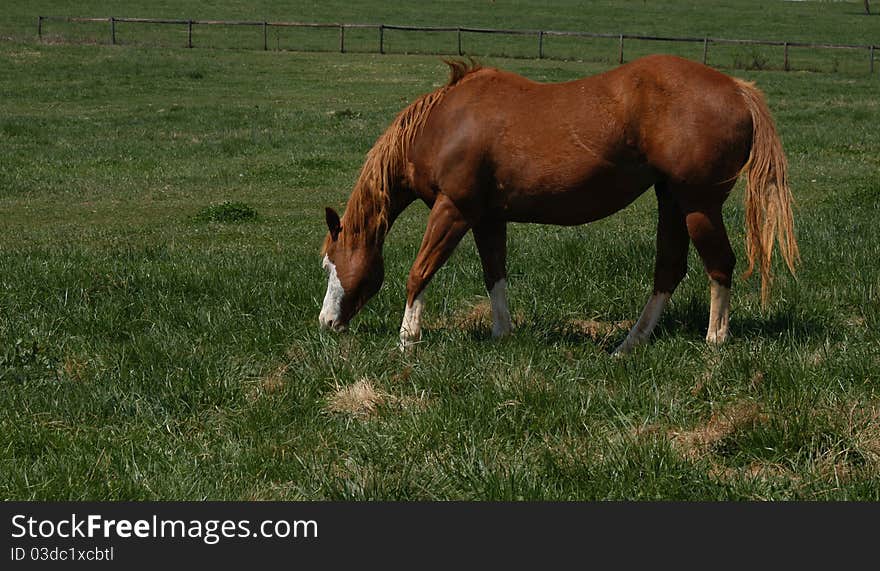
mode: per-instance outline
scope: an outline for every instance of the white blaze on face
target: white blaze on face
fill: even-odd
[[[325,255],[322,262],[322,266],[328,273],[328,285],[319,319],[321,326],[327,328],[339,328],[333,326],[338,323],[340,315],[342,302],[344,291],[340,281],[337,275],[335,264],[329,260],[329,256]]]
[[[493,320],[492,336],[497,338],[507,335],[512,331],[512,324],[507,301],[507,286],[505,278],[495,283],[490,292],[490,297]]]

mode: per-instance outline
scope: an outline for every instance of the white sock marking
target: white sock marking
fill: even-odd
[[[497,338],[507,335],[512,331],[512,323],[509,311],[507,297],[507,286],[506,279],[501,279],[495,283],[490,292],[490,298],[492,311],[493,323],[492,335]]]
[[[400,331],[400,348],[404,350],[418,342],[421,337],[421,317],[424,306],[424,291],[414,299],[412,305],[407,304]]]
[[[653,294],[645,306],[638,320],[619,347],[615,349],[614,354],[621,354],[629,352],[636,346],[642,343],[648,339],[659,320],[661,314],[671,294],[664,292]]]
[[[337,324],[341,310],[341,304],[344,293],[344,290],[337,275],[335,264],[332,263],[326,254],[322,261],[322,267],[328,271],[328,285],[321,311],[319,315],[319,321],[322,327],[329,328],[339,328]]]
[[[724,286],[714,280],[710,280],[711,300],[709,322],[706,341],[711,344],[722,344],[728,338],[729,316],[730,288]]]

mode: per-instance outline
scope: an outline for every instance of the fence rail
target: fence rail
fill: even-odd
[[[537,58],[545,58],[544,37],[570,37],[618,40],[617,63],[624,63],[624,48],[626,40],[653,41],[702,44],[702,62],[708,64],[709,48],[711,44],[783,47],[783,68],[787,71],[791,69],[789,53],[790,48],[800,48],[867,51],[869,72],[873,75],[875,68],[875,44],[841,44],[793,41],[704,37],[675,37],[629,34],[614,34],[579,31],[498,29],[469,27],[394,25],[388,24],[352,23],[280,22],[239,20],[213,20],[107,17],[102,18],[47,16],[38,16],[38,37],[42,42],[44,33],[44,22],[55,21],[75,23],[109,23],[111,43],[117,44],[116,23],[172,25],[187,26],[187,48],[193,48],[193,29],[197,26],[245,26],[262,28],[263,50],[269,50],[268,33],[269,28],[302,28],[337,29],[339,36],[339,52],[346,53],[345,30],[373,29],[377,31],[377,51],[381,54],[386,53],[385,30],[411,32],[444,32],[457,34],[457,55],[465,55],[462,45],[462,33],[519,36],[534,36],[537,40]]]

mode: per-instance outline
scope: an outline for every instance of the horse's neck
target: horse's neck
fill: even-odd
[[[391,229],[398,217],[416,198],[415,194],[408,188],[401,187],[395,189],[389,193],[389,200],[387,206],[387,224],[384,228],[376,230],[383,233],[377,242],[382,245],[386,236]]]
[[[399,187],[390,193],[390,198],[388,208],[388,231],[396,220],[399,215],[415,200],[416,196],[414,192],[410,189],[405,187]]]
[[[385,204],[373,203],[368,206],[358,205],[354,208],[350,204],[346,211],[356,210],[363,219],[356,225],[360,230],[360,239],[365,243],[376,244],[381,248],[387,235],[397,218],[414,200],[416,196],[410,189],[401,186],[391,190],[388,194]],[[372,224],[367,218],[382,216],[383,211],[386,218],[387,224],[383,225]],[[345,220],[342,225],[345,226]]]

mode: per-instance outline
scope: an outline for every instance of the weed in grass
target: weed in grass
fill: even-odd
[[[202,209],[194,216],[194,220],[202,222],[231,223],[238,223],[251,221],[257,218],[257,212],[254,208],[243,202],[224,201],[218,204],[212,204]]]
[[[50,377],[55,378],[59,360],[35,341],[28,343],[19,338],[9,347],[5,348],[0,358],[0,380],[7,381],[22,382]]]

